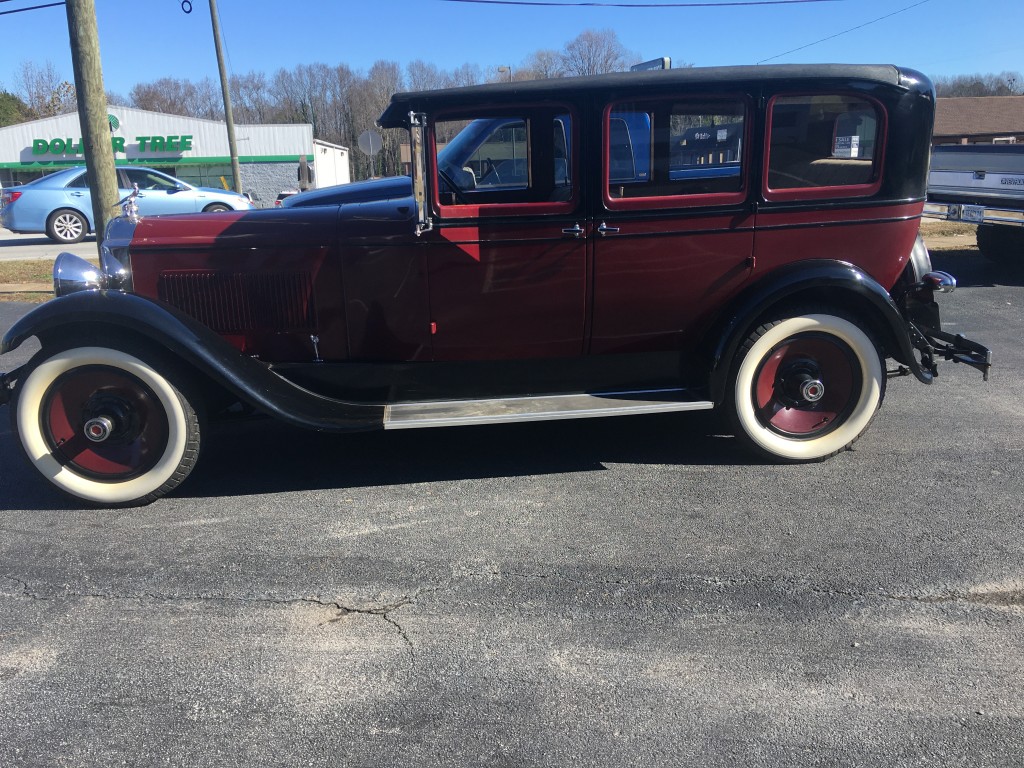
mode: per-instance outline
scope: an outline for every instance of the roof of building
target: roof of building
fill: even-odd
[[[1024,133],[1024,96],[990,96],[986,97],[961,97],[939,98],[936,102],[936,121],[934,131],[935,137],[954,136],[958,137],[1011,135]]]

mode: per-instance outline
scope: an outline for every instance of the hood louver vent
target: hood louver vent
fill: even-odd
[[[158,284],[158,297],[221,334],[233,334],[259,331],[268,332],[316,332],[317,326],[310,274],[304,273],[238,273],[214,271],[170,271],[161,273]]]

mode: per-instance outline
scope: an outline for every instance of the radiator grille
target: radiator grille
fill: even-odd
[[[158,285],[159,298],[193,317],[218,333],[241,333],[257,331],[297,331],[316,332],[316,318],[311,279],[309,273],[238,273],[214,271],[168,271],[160,274]]]

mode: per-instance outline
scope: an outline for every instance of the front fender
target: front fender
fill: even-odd
[[[161,347],[222,386],[255,409],[297,426],[329,431],[359,431],[382,428],[384,405],[353,403],[327,398],[297,386],[273,372],[263,363],[242,353],[208,328],[187,315],[168,305],[132,294],[116,291],[90,290],[71,294],[43,304],[15,323],[0,340],[0,355],[12,350],[34,335],[42,339],[66,336],[85,326],[110,329],[114,333],[130,332]]]
[[[773,272],[741,293],[728,311],[720,318],[706,338],[705,354],[709,357],[710,370],[708,384],[712,400],[717,404],[722,402],[734,356],[755,323],[775,306],[794,301],[827,302],[843,299],[870,313],[875,322],[896,347],[889,353],[903,362],[920,381],[929,385],[934,376],[917,361],[906,321],[887,290],[867,274],[852,264],[834,260],[815,260],[788,265]]]

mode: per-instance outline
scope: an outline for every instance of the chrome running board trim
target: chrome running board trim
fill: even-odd
[[[385,408],[384,429],[400,429],[438,427],[636,415],[656,413],[713,409],[714,405],[709,401],[697,401],[690,398],[686,389],[670,389],[649,391],[554,395],[473,400],[418,402],[389,404]]]

